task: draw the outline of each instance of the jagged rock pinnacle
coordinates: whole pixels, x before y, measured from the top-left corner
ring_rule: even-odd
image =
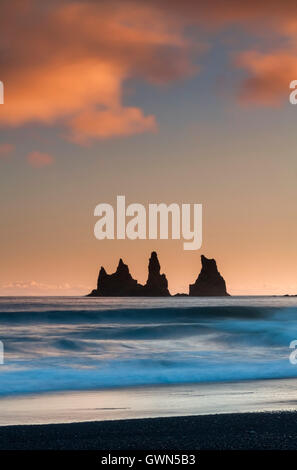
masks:
[[[146,295],[151,296],[170,296],[168,288],[168,282],[165,274],[160,274],[160,264],[156,252],[152,252],[149,260],[148,271],[148,277],[147,282],[144,288],[146,292]]]
[[[215,259],[209,259],[202,255],[201,258],[202,268],[198,277],[195,283],[189,285],[189,296],[227,296],[229,295],[226,290],[226,286],[225,281],[218,271]]]
[[[138,283],[130,274],[128,265],[123,262],[122,258],[120,258],[116,271],[112,274],[107,274],[103,266],[101,267],[98,278],[97,284],[97,288],[92,291],[88,296],[107,296],[111,297],[122,296],[170,296],[168,288],[168,283],[165,274],[160,274],[160,265],[156,252],[152,252],[149,262],[148,271],[148,277],[147,282],[144,286]]]

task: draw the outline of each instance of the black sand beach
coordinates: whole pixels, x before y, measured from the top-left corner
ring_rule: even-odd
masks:
[[[152,450],[293,450],[297,450],[297,412],[278,412],[268,413],[249,413],[163,418],[93,422],[66,424],[15,426],[0,427],[0,450]]]

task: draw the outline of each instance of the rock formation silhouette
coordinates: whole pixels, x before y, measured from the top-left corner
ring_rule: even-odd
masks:
[[[128,267],[121,258],[115,273],[107,274],[103,266],[100,270],[97,283],[97,288],[92,291],[88,296],[101,297],[101,296],[112,297],[160,297],[171,296],[168,287],[168,282],[165,274],[160,274],[160,265],[156,251],[152,252],[149,260],[148,269],[148,277],[145,285],[140,285],[131,275]],[[201,271],[195,283],[189,285],[189,296],[229,296],[226,289],[226,284],[224,279],[218,271],[215,259],[209,259],[202,255],[201,257],[202,267]],[[179,294],[175,296],[187,296],[187,294]]]
[[[168,283],[165,274],[160,274],[160,266],[156,252],[152,252],[149,262],[148,269],[148,277],[147,282],[144,286],[138,283],[130,274],[128,266],[120,259],[116,272],[112,274],[107,274],[103,266],[101,267],[98,278],[97,285],[97,289],[95,289],[87,296],[105,296],[109,297],[128,296],[148,296],[152,297],[163,296],[170,296],[168,288]]]
[[[137,283],[137,280],[133,279],[129,271],[128,265],[124,264],[123,260],[120,258],[116,272],[112,274],[107,274],[103,266],[100,270],[97,283],[97,289],[94,289],[88,296],[132,296],[136,295],[137,290],[143,287]]]
[[[189,296],[229,296],[226,289],[226,284],[224,279],[218,271],[215,259],[209,259],[202,255],[201,258],[202,268],[200,273],[195,283],[189,285]]]
[[[156,251],[152,252],[149,260],[148,271],[148,278],[146,283],[144,287],[144,296],[170,296],[170,293],[168,289],[168,282],[165,274],[160,274],[160,265]]]

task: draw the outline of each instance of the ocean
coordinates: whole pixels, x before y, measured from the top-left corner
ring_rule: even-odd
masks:
[[[51,422],[130,417],[139,416],[157,416],[188,413],[223,412],[234,409],[239,410],[270,409],[268,404],[274,402],[272,409],[295,409],[297,366],[290,362],[290,343],[297,338],[297,297],[157,298],[92,298],[70,297],[1,297],[0,302],[0,339],[4,346],[4,362],[0,367],[0,424],[19,424],[35,422]]]

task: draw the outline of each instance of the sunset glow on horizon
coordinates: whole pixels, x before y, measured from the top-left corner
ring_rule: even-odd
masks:
[[[171,294],[188,292],[188,286],[196,280],[201,268],[200,255],[215,259],[231,295],[272,295],[297,294],[297,157],[297,107],[289,103],[290,82],[297,79],[297,3],[292,1],[246,2],[211,0],[205,4],[196,1],[72,0],[41,2],[34,0],[2,0],[0,23],[0,79],[4,85],[4,104],[0,105],[1,245],[0,295],[84,295],[96,286],[98,271],[103,265],[108,273],[114,272],[121,257],[129,266],[132,276],[141,283],[146,282],[148,260],[152,250],[158,253],[162,273],[166,274]],[[116,205],[117,195],[125,195],[127,204],[203,204],[203,240],[201,250],[185,251],[181,240],[97,240],[94,235],[94,208],[101,203]]]

